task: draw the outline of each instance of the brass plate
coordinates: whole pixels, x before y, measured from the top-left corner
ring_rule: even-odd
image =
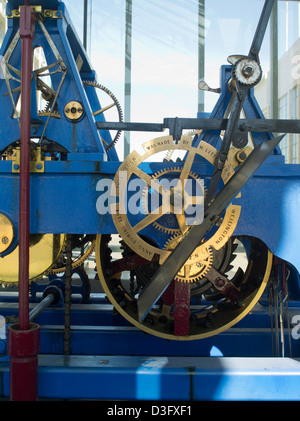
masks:
[[[65,241],[65,235],[53,234],[35,234],[30,236],[30,240],[29,253],[30,257],[29,268],[29,282],[40,276],[45,272],[49,270],[62,251]],[[18,245],[14,251],[0,260],[0,282],[6,284],[18,284],[19,253],[19,249]]]
[[[14,231],[13,226],[11,222],[5,215],[1,214],[0,215],[0,253],[3,253],[11,244],[13,240],[14,235]]]

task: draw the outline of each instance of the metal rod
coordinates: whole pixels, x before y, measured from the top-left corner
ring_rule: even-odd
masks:
[[[198,83],[204,81],[205,73],[205,0],[198,0]],[[202,89],[198,89],[198,113],[203,113],[204,111],[205,93]]]
[[[271,107],[270,113],[270,117],[274,119],[278,119],[278,58],[278,4],[275,0],[272,11],[270,23],[270,61],[271,59],[270,68],[273,70],[270,73],[270,86],[271,84],[270,90],[271,94],[270,109]]]
[[[218,131],[225,130],[228,124],[228,119],[204,118],[195,119],[191,118],[166,118],[163,123],[121,122],[97,122],[95,126],[99,129],[138,131],[146,131],[161,132],[165,129],[170,129],[170,133],[174,135],[174,128],[176,128],[177,135],[180,135],[183,129],[187,129],[194,130],[198,129]],[[299,120],[278,119],[239,119],[237,125],[237,130],[241,132],[278,133],[300,133],[300,124]]]
[[[84,0],[84,12],[83,29],[83,45],[85,49],[86,51],[87,49],[87,26],[88,17],[88,0]]]
[[[20,145],[20,180],[19,203],[19,326],[20,330],[29,330],[29,213],[30,191],[30,130],[31,108],[31,83],[32,61],[32,43],[33,35],[32,12],[30,7],[21,8],[20,29],[20,35],[22,42],[21,83],[21,122]],[[29,5],[29,1],[26,1],[26,5]]]
[[[125,76],[124,99],[124,117],[126,121],[130,121],[131,117],[131,61],[132,39],[132,0],[126,0],[125,30]],[[124,132],[124,159],[130,152],[130,132]]]
[[[51,293],[49,293],[41,302],[37,304],[37,305],[29,314],[29,318],[30,322],[34,321],[43,311],[51,305],[55,298],[55,296]]]

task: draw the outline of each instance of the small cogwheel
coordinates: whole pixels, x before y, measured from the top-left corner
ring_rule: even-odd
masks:
[[[262,74],[262,70],[259,64],[254,60],[247,58],[242,58],[236,62],[233,68],[233,76],[237,81],[243,85],[246,85],[250,87],[254,86],[260,81]]]

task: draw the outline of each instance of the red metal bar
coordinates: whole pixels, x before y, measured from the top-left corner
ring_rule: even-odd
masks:
[[[32,42],[34,35],[34,15],[29,5],[29,1],[25,0],[25,6],[21,7],[20,20],[20,34],[22,45],[21,80],[21,120],[20,143],[20,182],[19,205],[19,323],[9,326],[8,333],[8,350],[10,357],[10,400],[15,401],[36,401],[38,397],[37,388],[38,372],[39,334],[40,330],[38,325],[29,324],[29,227],[30,177],[30,130],[31,108],[31,84],[32,62]]]
[[[176,279],[175,284],[175,288],[174,293],[175,291],[174,304],[174,334],[177,336],[185,336],[189,335],[190,309],[190,283],[178,281]]]
[[[19,326],[21,330],[28,330],[29,326],[29,212],[30,190],[30,130],[31,108],[31,84],[32,62],[32,41],[34,34],[34,18],[30,6],[21,7],[20,20],[20,35],[22,42],[21,85],[21,122],[20,145],[20,182],[19,205]]]

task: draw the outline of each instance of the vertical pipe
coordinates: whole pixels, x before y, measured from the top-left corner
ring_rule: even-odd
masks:
[[[126,122],[129,122],[131,118],[131,59],[132,37],[132,0],[126,0],[125,28],[125,88],[124,96],[125,94],[124,103],[124,118]],[[124,159],[130,152],[130,132],[124,131]]]
[[[31,93],[32,47],[32,41],[34,34],[34,16],[29,5],[29,1],[25,0],[25,7],[21,7],[20,20],[20,34],[22,45],[21,80],[21,112],[20,157],[19,232],[19,323],[10,325],[8,329],[8,350],[10,357],[10,400],[15,401],[36,401],[38,397],[38,363],[39,341],[39,326],[29,322],[29,201],[30,171],[29,167],[30,157],[30,137]]]
[[[19,204],[19,326],[21,330],[28,330],[29,326],[29,212],[30,190],[30,129],[31,107],[31,83],[32,61],[32,41],[33,37],[32,12],[30,7],[25,6],[21,8],[20,23],[20,36],[22,41],[21,82],[21,122],[20,145],[20,181]]]
[[[270,26],[270,39],[271,43],[270,48],[270,66],[271,70],[270,75],[270,91],[271,95],[270,102],[270,119],[278,119],[279,115],[278,114],[278,4],[275,0],[273,7],[271,15]]]
[[[86,51],[87,49],[87,37],[88,19],[88,0],[84,0],[84,10],[83,27],[83,45],[85,49]]]
[[[201,81],[204,81],[205,75],[205,0],[198,0],[198,86]],[[205,111],[204,106],[205,98],[205,94],[204,90],[198,89],[198,113],[202,113]]]

